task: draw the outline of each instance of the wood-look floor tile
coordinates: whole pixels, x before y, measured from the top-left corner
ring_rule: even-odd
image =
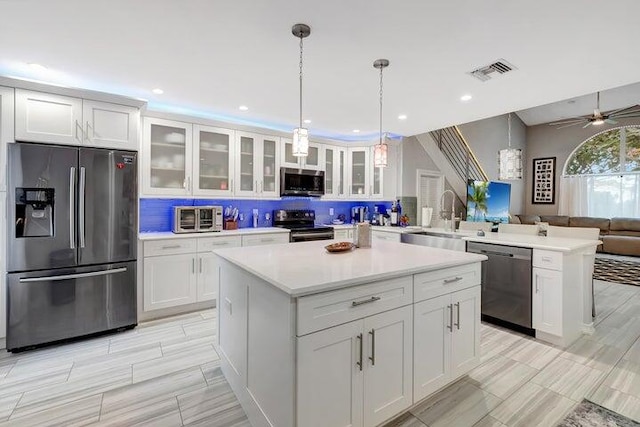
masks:
[[[623,359],[633,361],[640,361],[640,337],[630,348],[623,356]]]
[[[415,408],[411,410],[412,414],[425,424],[431,427],[472,426],[486,416],[489,412],[500,404],[501,399],[464,380],[459,380],[436,394]]]
[[[537,370],[524,364],[497,354],[493,359],[484,363],[470,372],[468,375],[469,381],[475,385],[502,399],[505,399],[539,372]]]
[[[213,385],[217,383],[222,381],[226,381],[222,372],[220,365],[220,359],[215,361],[211,362],[201,365],[200,367],[206,380],[208,385]]]
[[[505,331],[505,330],[490,326],[483,325],[481,332],[481,362],[484,362],[490,359],[496,355],[502,353],[510,347],[523,339],[522,335],[515,333]]]
[[[37,370],[52,366],[62,366],[66,365],[72,360],[77,361],[86,358],[94,357],[108,353],[110,339],[106,337],[100,337],[85,341],[70,343],[63,345],[59,345],[16,354],[16,367],[24,366],[28,369]]]
[[[549,344],[527,338],[517,342],[503,353],[504,356],[525,364],[535,369],[540,370],[548,364],[560,354],[561,350]]]
[[[386,424],[382,427],[428,427],[414,416],[408,412]]]
[[[167,328],[171,328],[176,326],[180,326],[195,322],[199,322],[203,320],[200,312],[195,312],[179,315],[153,320],[140,323],[137,329],[139,333],[148,330],[157,330]]]
[[[620,326],[620,322],[616,321],[612,321],[609,325],[604,321],[596,327],[593,334],[583,336],[587,339],[593,340],[605,344],[627,350],[631,347],[640,336],[640,318],[630,318]]]
[[[157,329],[153,328],[149,328],[148,330],[134,334],[121,337],[116,337],[112,338],[109,351],[114,353],[126,350],[131,350],[160,342],[160,341],[175,338],[184,337],[185,335],[181,325],[174,325],[170,327]]]
[[[109,353],[92,358],[84,359],[79,362],[74,363],[69,376],[69,381],[88,376],[94,376],[119,367],[128,366],[145,361],[161,358],[163,354],[159,343],[155,343],[116,352]]]
[[[572,400],[558,394],[539,385],[531,383],[527,383],[488,414],[497,420],[510,427],[554,426],[569,413],[577,403]]]
[[[127,366],[115,368],[95,376],[85,377],[72,381],[45,386],[41,388],[26,392],[24,394],[13,413],[12,417],[21,417],[30,414],[51,409],[58,406],[70,403],[74,401],[88,396],[99,395],[107,391],[131,384],[131,368]]]
[[[105,392],[102,407],[101,420],[119,419],[126,418],[139,418],[139,414],[148,406],[174,399],[177,395],[204,388],[207,384],[199,367],[168,374],[148,381],[134,384],[114,390]]]
[[[36,370],[22,370],[14,374],[11,372],[0,381],[0,397],[29,391],[41,388],[49,385],[63,383],[67,381],[72,363],[65,366],[52,366]]]
[[[203,329],[198,332],[193,331],[188,335],[166,339],[160,342],[163,354],[165,355],[169,355],[176,352],[185,351],[187,348],[198,347],[205,345],[213,345],[215,341],[215,335],[213,331],[207,329]]]
[[[212,319],[217,317],[217,311],[214,307],[214,309],[210,309],[202,311],[200,313],[203,319]]]
[[[0,397],[0,422],[8,419],[18,402],[22,396],[22,393],[19,393],[11,395],[7,395]]]
[[[588,399],[615,412],[619,413],[640,423],[640,396],[634,396],[609,387],[605,385],[601,385]]]
[[[601,371],[582,365],[571,360],[559,357],[553,361],[547,366],[536,376],[531,381],[546,388],[570,399],[576,402],[580,402],[585,397],[594,389],[596,385],[606,374]]]
[[[477,423],[472,426],[474,427],[507,427],[507,426],[498,420],[489,415],[485,417]]]
[[[15,362],[11,362],[4,365],[0,365],[0,380],[2,380],[11,370],[15,364]]]
[[[176,351],[170,354],[157,359],[139,363],[133,364],[133,382],[136,383],[165,375],[169,372],[175,372],[208,363],[220,359],[211,344],[201,345],[202,346],[184,348],[182,351]]]
[[[148,403],[136,410],[119,412],[118,414],[109,414],[112,416],[104,417],[104,408],[100,421],[91,427],[141,427],[145,426],[152,427],[171,427],[182,426],[182,422],[177,401],[174,397],[156,402]]]
[[[631,395],[640,398],[640,360],[634,361],[623,359],[615,366],[603,382],[603,384],[609,387]]]
[[[207,319],[199,322],[195,322],[183,325],[183,330],[187,336],[194,336],[192,335],[201,336],[207,334],[211,335],[216,333],[217,329],[217,323],[215,319]]]
[[[559,355],[562,357],[603,372],[608,373],[622,357],[625,351],[617,347],[611,346],[595,341],[584,338],[581,338]]]
[[[216,384],[188,393],[177,396],[184,425],[234,426],[240,423],[248,422],[246,417],[239,403],[227,382]]]
[[[72,402],[49,408],[49,410],[30,413],[25,415],[15,412],[7,423],[0,424],[4,427],[75,427],[91,425],[98,421],[102,396],[100,393],[89,397],[79,398]]]

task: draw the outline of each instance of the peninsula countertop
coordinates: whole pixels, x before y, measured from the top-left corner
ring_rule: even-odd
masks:
[[[602,243],[601,241],[593,240],[567,238],[539,236],[510,233],[501,233],[494,232],[488,233],[484,236],[468,236],[461,238],[466,241],[502,245],[524,247],[528,248],[562,252],[572,252],[592,248]]]
[[[393,242],[376,241],[371,248],[360,248],[344,253],[328,253],[323,247],[336,241],[325,240],[266,246],[218,249],[213,252],[219,256],[264,280],[293,297],[297,297],[362,284],[369,282],[480,262],[488,258],[483,255],[475,254]]]

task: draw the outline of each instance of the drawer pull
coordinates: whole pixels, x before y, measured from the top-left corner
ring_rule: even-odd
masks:
[[[228,242],[217,242],[213,243],[210,243],[214,246],[224,246],[228,245]]]
[[[351,306],[354,307],[370,303],[377,301],[381,299],[381,297],[374,296],[366,300],[358,301],[353,301]]]
[[[550,262],[552,261],[552,259],[553,258],[544,256],[541,259],[543,260],[541,261]]]
[[[449,279],[444,279],[444,283],[446,284],[453,283],[459,281],[463,279],[463,277],[457,276],[457,277]]]
[[[170,245],[166,246],[162,246],[162,249],[177,249],[181,247],[180,245]]]
[[[261,242],[272,242],[275,240],[272,238],[265,238],[261,239]]]

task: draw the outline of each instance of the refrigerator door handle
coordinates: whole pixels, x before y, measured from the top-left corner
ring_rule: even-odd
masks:
[[[57,281],[73,279],[100,276],[115,274],[124,272],[128,271],[126,267],[114,269],[83,273],[62,275],[27,278],[22,278],[18,281],[22,283],[32,282],[53,281]]]
[[[70,168],[69,185],[69,224],[70,244],[70,248],[73,249],[76,247],[76,232],[75,205],[75,200],[76,170],[75,166]]]
[[[79,190],[79,244],[80,248],[85,248],[85,209],[86,171],[85,167],[80,167],[80,171]]]

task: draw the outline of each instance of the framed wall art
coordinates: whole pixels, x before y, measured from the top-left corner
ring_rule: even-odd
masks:
[[[532,200],[532,204],[555,204],[555,169],[556,157],[549,157],[547,158],[539,158],[533,159],[533,177]]]

